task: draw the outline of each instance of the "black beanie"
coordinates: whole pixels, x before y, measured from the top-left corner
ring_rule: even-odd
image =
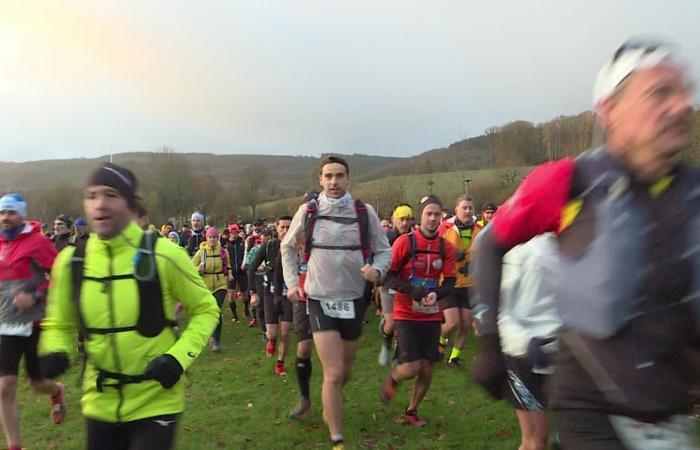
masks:
[[[437,204],[442,210],[442,204],[438,197],[437,197],[433,195],[429,195],[422,198],[419,207],[419,211],[418,218],[422,217],[422,213],[425,207],[430,204]]]
[[[133,210],[135,204],[136,192],[138,185],[137,179],[130,170],[115,164],[109,163],[104,163],[101,167],[97,169],[89,179],[87,185],[88,186],[102,185],[111,187],[118,191],[127,201],[129,208]]]

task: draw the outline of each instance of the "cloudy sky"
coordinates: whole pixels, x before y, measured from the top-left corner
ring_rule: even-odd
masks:
[[[99,156],[110,152],[151,151],[166,145],[180,152],[298,154],[316,155],[322,152],[362,153],[407,156],[482,133],[486,128],[520,118],[536,122],[589,109],[592,81],[598,68],[628,36],[643,33],[670,37],[681,46],[696,75],[700,64],[700,1],[607,0],[415,1],[410,0],[298,1],[205,0],[61,1],[1,0],[0,5],[0,161]]]

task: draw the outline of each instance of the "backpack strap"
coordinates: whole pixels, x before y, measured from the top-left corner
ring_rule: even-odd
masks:
[[[152,264],[152,268],[148,267],[149,271],[153,275],[147,279],[137,281],[140,299],[140,313],[136,328],[144,337],[154,337],[160,334],[163,329],[169,326],[172,327],[177,324],[173,321],[167,319],[164,308],[164,304],[161,285],[157,268],[155,254],[155,247],[158,241],[154,231],[145,231],[139,249],[143,249],[146,256],[150,255],[151,257],[141,258],[135,269],[137,273],[144,273],[141,264],[147,265]]]
[[[72,300],[78,322],[79,334],[87,339],[87,331],[80,308],[80,300],[84,275],[84,267],[85,253],[87,242],[86,240],[81,240],[76,243],[75,250],[71,259],[72,285]]]
[[[371,252],[371,248],[369,230],[369,223],[368,210],[366,204],[359,199],[356,199],[354,203],[355,205],[355,209],[358,222],[361,246],[364,260],[366,264],[369,260]]]
[[[441,236],[439,236],[439,247],[440,257],[444,264],[445,258],[445,239]]]
[[[305,226],[305,241],[303,255],[303,259],[305,263],[308,263],[313,245],[312,238],[318,215],[318,204],[316,199],[312,199],[306,203]]]

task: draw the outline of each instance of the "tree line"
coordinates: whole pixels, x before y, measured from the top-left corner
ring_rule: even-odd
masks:
[[[594,113],[584,112],[573,116],[560,116],[552,120],[537,124],[525,121],[514,121],[501,126],[488,128],[483,135],[454,143],[446,148],[432,150],[375,170],[368,159],[361,168],[352,166],[353,194],[373,204],[383,216],[389,216],[394,206],[400,203],[417,204],[421,196],[432,192],[447,201],[466,191],[475,198],[478,206],[485,202],[500,203],[511,194],[532,166],[567,156],[575,156],[602,143],[602,137],[596,133]],[[250,221],[254,218],[293,213],[300,202],[304,192],[318,188],[317,168],[310,168],[306,180],[297,182],[293,187],[279,184],[264,165],[254,162],[247,164],[234,180],[224,180],[212,170],[202,170],[192,165],[192,159],[177,153],[169,147],[164,147],[150,155],[146,162],[123,163],[134,171],[141,183],[141,192],[153,223],[161,223],[171,218],[186,221],[194,210],[204,212],[211,223],[220,224],[237,220]],[[76,217],[82,214],[82,188],[74,184],[37,185],[33,188],[23,190],[32,216],[48,221],[62,212]],[[700,164],[700,112],[695,111],[693,116],[694,138],[691,148],[682,157],[693,164]],[[472,170],[494,168],[487,176],[477,177],[465,184]],[[281,199],[272,203],[260,204],[273,199]],[[400,178],[381,179],[390,176],[405,176]]]

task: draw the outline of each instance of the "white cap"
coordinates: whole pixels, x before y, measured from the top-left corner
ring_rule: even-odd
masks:
[[[593,106],[596,110],[602,102],[614,93],[620,84],[634,71],[654,67],[665,61],[672,59],[673,55],[671,49],[668,44],[650,42],[640,42],[628,41],[616,51],[611,60],[602,66],[597,75],[593,91]]]

